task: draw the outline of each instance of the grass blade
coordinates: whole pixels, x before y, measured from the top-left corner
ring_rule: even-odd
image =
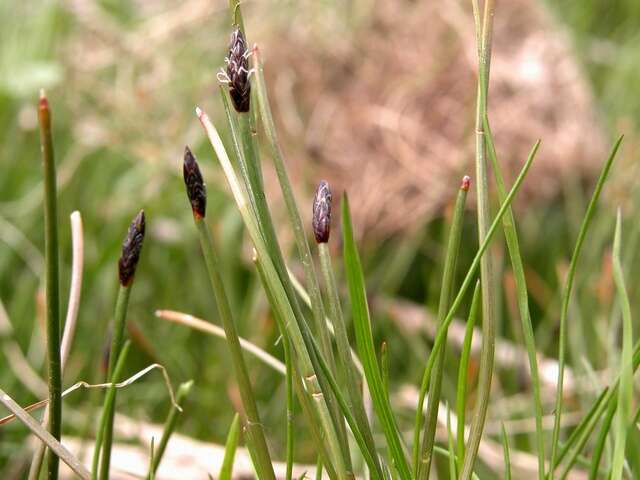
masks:
[[[447,403],[447,428],[448,440],[449,462],[449,472],[450,480],[457,480],[457,472],[455,450],[452,428],[451,427],[451,414],[450,409]]]
[[[503,218],[503,229],[511,261],[517,297],[518,308],[521,321],[525,347],[527,352],[533,393],[535,416],[538,464],[538,479],[544,479],[545,461],[544,432],[542,428],[542,418],[543,414],[540,381],[539,377],[534,332],[531,320],[528,292],[514,215],[510,207]],[[497,156],[492,134],[487,115],[483,118],[487,148],[491,160],[498,193],[499,202],[503,202],[506,195],[506,190]]]
[[[62,420],[62,402],[61,398],[62,384],[62,376],[60,346],[59,265],[57,218],[57,200],[56,171],[51,126],[51,112],[48,100],[45,93],[41,90],[38,111],[40,131],[41,147],[44,175],[45,268],[46,325],[48,378],[50,415],[49,422],[49,431],[55,439],[60,440]],[[48,455],[47,468],[47,479],[52,480],[58,480],[59,460],[55,452],[50,450]]]
[[[631,310],[629,299],[627,292],[621,260],[621,213],[619,209],[617,214],[613,252],[613,271],[614,281],[617,291],[622,312],[623,323],[622,334],[622,345],[620,383],[616,414],[615,437],[611,478],[613,480],[621,479],[624,464],[625,448],[627,433],[631,423],[632,415],[631,409],[633,398],[632,344],[633,336]]]
[[[556,465],[556,460],[559,438],[563,399],[563,387],[567,337],[566,327],[570,300],[581,250],[594,214],[597,203],[622,140],[622,135],[615,143],[607,160],[604,165],[584,216],[570,263],[565,286],[563,290],[560,323],[558,360],[559,364],[555,406],[555,419],[551,442],[550,477],[553,478],[553,470]]]
[[[364,283],[364,278],[357,249],[355,243],[348,202],[348,198],[345,193],[342,204],[342,220],[345,269],[351,302],[352,314],[359,356],[363,364],[365,374],[372,397],[374,408],[382,426],[395,469],[403,480],[411,478],[411,475],[394,416],[385,390],[376,356]]]
[[[236,413],[232,421],[227,437],[224,456],[218,478],[220,480],[232,480],[233,468],[237,448],[240,436],[240,416]]]

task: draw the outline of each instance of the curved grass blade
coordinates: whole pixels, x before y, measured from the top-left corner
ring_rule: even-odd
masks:
[[[366,379],[370,390],[375,411],[382,426],[394,466],[401,479],[410,479],[411,475],[408,464],[395,419],[384,386],[374,347],[369,312],[364,283],[364,278],[354,238],[347,196],[345,192],[342,204],[342,217],[344,258],[345,270],[349,289],[354,327],[359,356],[363,364]]]
[[[579,258],[590,225],[595,211],[596,205],[601,193],[622,140],[624,136],[620,136],[614,145],[608,158],[602,170],[583,219],[569,267],[566,281],[562,296],[562,303],[560,320],[559,347],[558,360],[559,364],[555,406],[555,417],[551,443],[550,476],[553,479],[553,469],[556,465],[556,459],[559,441],[560,425],[563,402],[563,388],[567,337],[566,327],[569,305]]]
[[[529,364],[534,403],[538,462],[538,475],[540,479],[544,478],[545,460],[544,432],[542,426],[543,411],[534,332],[531,321],[527,286],[514,216],[510,207],[503,218],[503,230],[511,261],[517,296],[517,302]],[[503,202],[506,195],[506,190],[496,152],[488,117],[485,112],[484,120],[485,137],[489,156],[491,160],[498,193],[499,202]]]

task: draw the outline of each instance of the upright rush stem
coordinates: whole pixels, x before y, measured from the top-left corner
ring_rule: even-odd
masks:
[[[471,477],[484,427],[490,394],[494,363],[495,341],[495,317],[497,296],[491,255],[489,251],[481,258],[482,308],[482,346],[478,390],[478,398],[471,426],[467,449],[460,478],[466,480]],[[495,0],[484,0],[484,14],[481,39],[482,43],[479,49],[479,67],[478,96],[476,118],[476,164],[478,219],[478,233],[480,243],[485,239],[491,223],[489,203],[489,187],[487,169],[486,145],[483,121],[487,108],[487,90],[481,86],[488,86],[495,4]]]
[[[219,314],[222,321],[232,360],[234,370],[241,396],[246,417],[245,424],[250,450],[258,475],[260,479],[276,479],[259,415],[248,372],[242,353],[240,343],[219,268],[219,264],[210,233],[205,221],[206,209],[206,188],[196,160],[187,146],[185,150],[183,169],[185,183],[200,241],[212,288],[215,296]]]
[[[455,270],[460,244],[466,199],[470,184],[469,176],[465,176],[458,191],[449,236],[441,285],[438,313],[438,322],[442,323],[449,309],[455,280]],[[434,365],[434,374],[429,386],[429,398],[422,449],[421,460],[418,465],[418,479],[429,479],[433,450],[435,443],[435,434],[440,397],[445,355],[446,351],[444,345],[437,353],[437,359]],[[418,410],[417,415],[422,415],[422,411]]]
[[[118,273],[120,286],[116,306],[108,364],[107,381],[115,384],[118,380],[116,373],[116,366],[123,348],[126,323],[126,317],[131,290],[144,239],[146,224],[144,212],[141,210],[134,218],[129,227],[122,246],[122,250],[118,265]],[[96,478],[98,468],[100,464],[100,479],[105,480],[109,478],[110,459],[113,436],[113,424],[115,413],[115,405],[116,389],[113,385],[104,400],[103,415],[106,420],[103,431],[99,431],[96,437],[96,443],[94,447],[92,478]],[[99,453],[102,439],[102,459],[99,463]]]
[[[38,112],[40,130],[41,148],[44,172],[44,183],[45,193],[44,197],[45,243],[45,281],[48,378],[50,412],[49,425],[49,431],[55,439],[60,440],[62,419],[62,410],[61,393],[62,389],[60,343],[59,271],[57,219],[57,201],[56,172],[51,129],[51,114],[49,104],[45,93],[41,90]],[[48,450],[47,479],[52,480],[58,479],[59,459],[53,451]]]

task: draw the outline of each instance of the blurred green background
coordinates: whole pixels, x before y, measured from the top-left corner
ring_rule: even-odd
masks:
[[[85,238],[85,271],[77,335],[65,378],[65,386],[79,380],[102,381],[102,355],[115,302],[117,258],[128,223],[141,207],[147,212],[148,231],[129,310],[129,322],[135,327],[133,355],[127,368],[130,374],[155,361],[166,366],[174,384],[193,378],[196,384],[180,431],[207,441],[223,442],[237,400],[224,343],[153,317],[158,308],[181,310],[216,322],[215,308],[182,184],[180,162],[185,142],[201,157],[208,186],[210,218],[220,250],[233,307],[239,318],[241,334],[280,357],[276,331],[249,263],[249,247],[243,240],[242,224],[192,112],[198,102],[217,116],[221,113],[215,78],[227,46],[226,2],[179,2],[0,0],[0,298],[15,330],[0,341],[17,342],[37,372],[45,375],[42,320],[43,217],[41,168],[35,106],[39,88],[46,88],[53,109],[54,137],[58,164],[63,308],[66,304],[71,258],[68,214],[77,209],[83,215]],[[640,83],[640,3],[635,0],[548,1],[560,28],[567,30],[578,63],[585,71],[607,134],[628,133],[621,165],[635,163],[640,104],[637,87]],[[539,295],[532,295],[539,348],[553,357],[560,283],[590,191],[588,185],[571,185],[543,207],[521,212],[519,219],[524,259],[532,277],[539,280]],[[574,366],[584,354],[595,367],[606,367],[608,347],[615,341],[607,326],[611,301],[606,253],[612,242],[613,204],[625,204],[627,272],[639,263],[634,253],[639,233],[637,189],[627,189],[629,170],[616,174],[605,207],[601,209],[579,275],[575,313],[585,343],[571,342]],[[371,295],[407,299],[433,310],[437,300],[441,250],[446,213],[441,214],[413,233],[366,241],[363,247]],[[376,319],[377,337],[389,341],[394,384],[417,383],[428,348],[428,340],[403,334],[381,314]],[[284,389],[278,377],[253,359],[249,359],[263,417],[277,457],[283,458]],[[119,393],[119,411],[135,418],[161,423],[170,403],[160,376],[153,374]],[[0,465],[18,479],[28,453],[25,430],[17,421],[0,426]],[[64,427],[68,433],[81,435],[100,395],[79,390],[64,401],[66,410],[77,413]],[[281,22],[313,3],[268,0],[247,3],[246,14],[252,24],[254,3],[260,3],[261,22]],[[0,385],[24,406],[40,399],[23,384],[1,354]],[[519,341],[518,322],[505,295],[500,336]],[[473,219],[470,214],[459,265],[466,265],[477,245]],[[314,462],[313,447],[301,441],[298,451],[300,461]],[[163,56],[147,45],[146,37],[162,38]],[[505,392],[519,392],[518,379],[504,379]],[[344,7],[340,1],[321,2],[326,11]],[[634,306],[638,305],[638,291],[630,284]],[[450,379],[443,392],[450,396],[455,383]],[[310,200],[299,198],[303,211]],[[587,341],[600,338],[590,349]],[[198,13],[189,18],[190,6]]]

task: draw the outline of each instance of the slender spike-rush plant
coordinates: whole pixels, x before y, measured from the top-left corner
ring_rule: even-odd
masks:
[[[56,440],[60,440],[62,420],[62,403],[61,398],[62,384],[60,344],[59,266],[57,218],[57,200],[56,171],[51,126],[51,112],[48,100],[45,93],[41,90],[38,111],[42,157],[44,173],[45,262],[46,329],[47,333],[48,380],[50,412],[49,423],[49,431]],[[52,480],[58,479],[59,458],[53,451],[49,450],[47,460],[47,479]]]
[[[118,380],[114,374],[117,361],[123,346],[126,324],[126,317],[130,295],[145,235],[146,223],[144,211],[142,209],[132,220],[122,246],[122,252],[118,264],[119,288],[112,332],[107,374],[107,381],[115,384]],[[114,385],[105,397],[105,403],[103,409],[103,415],[105,412],[106,423],[103,431],[97,432],[103,436],[102,446],[97,435],[94,451],[92,475],[96,479],[98,462],[100,462],[100,479],[108,479],[109,472],[115,410],[112,405],[115,404],[116,389]],[[114,395],[110,409],[107,404],[110,395]],[[103,450],[101,459],[99,461],[99,453],[101,445]]]
[[[256,470],[261,479],[276,479],[270,456],[247,368],[244,359],[239,339],[227,297],[223,281],[219,269],[219,264],[210,233],[205,221],[206,209],[206,188],[196,159],[189,148],[185,146],[183,169],[184,180],[188,197],[191,204],[194,221],[196,225],[212,288],[215,296],[219,314],[222,320],[235,374],[240,392],[246,417],[245,426]]]
[[[486,417],[493,373],[495,344],[495,318],[497,298],[492,261],[492,257],[488,251],[481,260],[482,308],[482,349],[481,353],[477,401],[460,478],[466,480],[471,477],[483,431]],[[487,93],[481,85],[488,85],[488,81],[490,69],[493,23],[495,8],[494,0],[485,0],[481,40],[479,47],[479,76],[483,76],[483,81],[478,81],[478,94],[476,118],[476,184],[478,211],[478,230],[479,242],[486,237],[490,225],[489,190],[486,153],[486,144],[483,121],[487,108]]]
[[[196,108],[196,113],[220,162],[245,225],[252,240],[257,253],[257,262],[264,271],[264,286],[270,297],[272,306],[276,312],[284,321],[286,329],[283,333],[289,335],[307,391],[311,397],[323,431],[324,442],[331,458],[331,467],[325,464],[325,468],[335,468],[339,478],[348,478],[345,467],[344,452],[340,448],[335,426],[320,383],[319,378],[322,373],[316,357],[313,353],[312,339],[306,325],[306,321],[301,316],[295,295],[288,292],[289,286],[293,291],[285,266],[286,281],[280,273],[260,232],[257,218],[252,216],[246,194],[232,166],[220,136],[208,117],[200,108]],[[275,260],[281,262],[282,256],[278,249]]]
[[[277,272],[282,282],[298,323],[305,322],[293,288],[290,284],[283,256],[281,252],[265,196],[255,136],[256,132],[255,122],[251,110],[251,87],[248,72],[248,57],[252,53],[248,50],[242,27],[242,18],[239,3],[231,0],[230,7],[235,28],[231,36],[229,52],[226,58],[227,68],[218,75],[219,80],[229,85],[229,92],[236,114],[231,113],[223,92],[223,100],[229,121],[249,203],[253,208],[256,221]],[[324,355],[334,364],[333,354],[327,332],[323,327],[324,312],[315,274],[311,269],[309,248],[307,242],[298,237],[304,233],[298,232],[296,238],[299,248],[305,242],[301,249],[301,255],[307,278],[310,284],[313,298],[312,309],[317,333],[320,337]],[[325,398],[338,439],[344,462],[348,470],[351,470],[349,450],[344,422],[339,413],[335,398],[329,393]],[[317,379],[324,392],[329,390],[325,379],[321,376]],[[317,360],[311,355],[312,364],[318,369]],[[298,227],[293,230],[302,229],[298,214]],[[310,350],[309,341],[305,340],[307,349]],[[292,214],[294,226],[297,224]],[[292,212],[291,207],[288,202],[289,211]]]
[[[438,352],[434,366],[435,373],[430,382],[429,389],[429,397],[420,462],[415,459],[416,453],[419,448],[419,426],[422,415],[424,396],[419,397],[418,408],[416,415],[416,433],[414,437],[414,458],[417,478],[425,480],[429,478],[437,420],[441,387],[444,367],[445,351],[444,346]],[[466,175],[462,180],[457,196],[449,235],[441,284],[440,299],[438,310],[438,321],[442,322],[449,309],[455,280],[455,271],[460,245],[466,199],[470,184],[470,178]]]

